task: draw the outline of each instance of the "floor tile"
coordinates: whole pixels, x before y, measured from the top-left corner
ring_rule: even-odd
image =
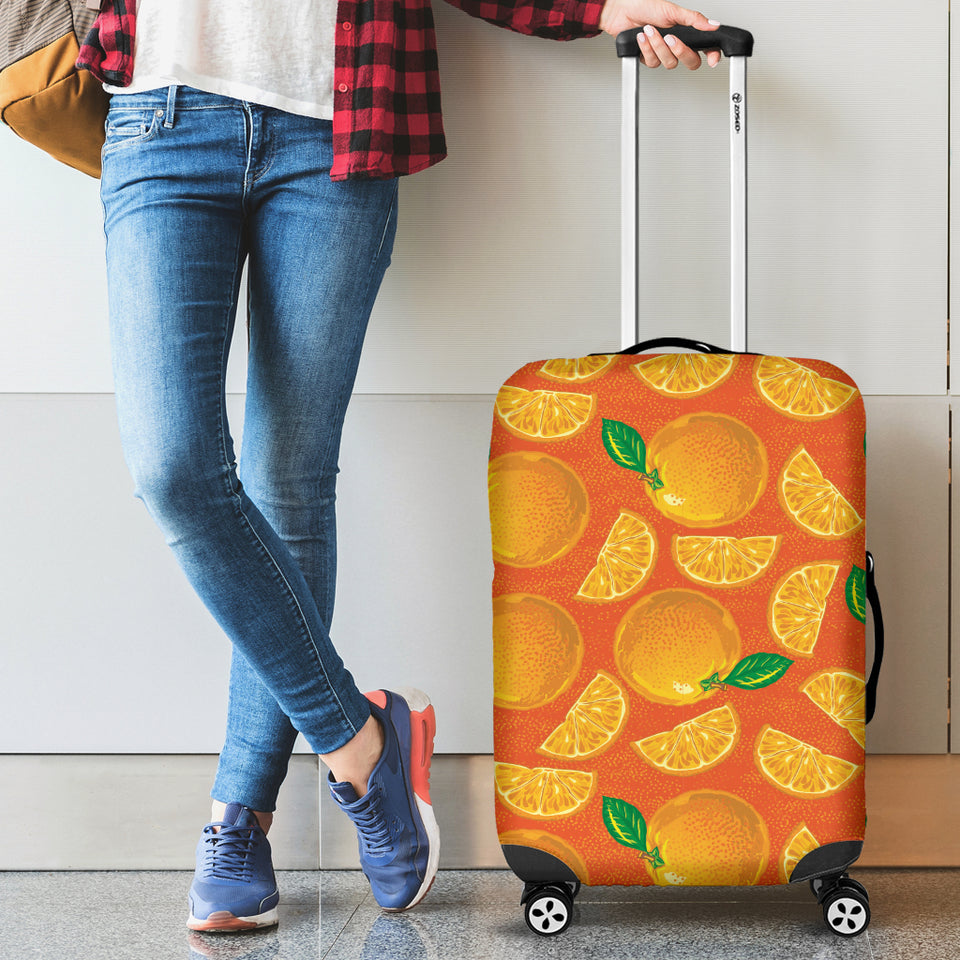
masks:
[[[386,915],[367,903],[358,910],[325,960],[373,960],[388,957],[398,960],[456,960],[460,958],[483,958],[487,960],[542,960],[546,958],[641,960],[690,960],[709,957],[713,960],[768,960],[784,951],[771,951],[771,944],[790,944],[790,955],[819,960],[874,960],[866,938],[843,942],[824,927],[815,903],[778,902],[751,897],[739,902],[693,902],[688,899],[654,902],[596,899],[576,902],[573,925],[558,938],[540,938],[527,929],[518,903],[494,902],[451,909],[453,905],[430,901],[410,914]]]
[[[308,875],[313,877],[314,903],[318,904],[319,924],[318,941],[320,957],[326,956],[360,905],[369,899],[369,886],[364,876],[358,871],[352,872],[328,872]],[[285,875],[281,875],[279,882],[286,886]],[[315,893],[319,885],[319,896]]]
[[[952,869],[902,870],[878,870],[862,870],[856,875],[869,889],[872,917],[868,932],[876,960],[956,960],[960,955],[960,870]]]
[[[279,875],[282,896],[278,928],[237,935],[192,934],[184,927],[190,872],[44,872],[0,873],[0,960],[336,960],[564,960],[689,960],[762,960],[785,955],[811,960],[957,960],[960,955],[960,870],[853,870],[870,892],[873,918],[866,934],[849,941],[828,931],[807,885],[764,888],[583,888],[576,901],[573,926],[558,938],[540,938],[526,928],[519,902],[522,885],[509,871],[441,871],[426,901],[405,914],[384,914],[372,900],[365,878],[358,872],[283,871]]]
[[[116,873],[106,872],[33,872],[0,874],[0,959],[58,960],[117,960],[121,957],[187,957],[185,921],[190,874],[147,872]],[[179,953],[171,953],[171,944],[178,944]]]

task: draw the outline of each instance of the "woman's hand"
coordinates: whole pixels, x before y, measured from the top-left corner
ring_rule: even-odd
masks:
[[[624,30],[645,26],[645,32],[640,34],[638,40],[642,60],[646,66],[653,68],[663,65],[668,70],[676,68],[681,63],[693,71],[701,66],[700,53],[691,49],[674,37],[665,38],[653,27],[667,27],[680,24],[690,26],[700,30],[715,30],[720,23],[708,19],[702,14],[663,0],[606,0],[600,19],[599,28],[615,37]],[[708,64],[714,68],[722,56],[718,49],[706,51]]]

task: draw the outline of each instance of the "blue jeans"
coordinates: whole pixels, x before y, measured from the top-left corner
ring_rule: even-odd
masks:
[[[102,170],[112,363],[121,443],[136,489],[194,589],[233,643],[227,731],[212,797],[272,812],[298,729],[316,753],[330,753],[348,742],[370,717],[369,707],[330,641],[336,570],[335,491],[340,436],[370,312],[390,259],[396,229],[397,180],[331,182],[332,123],[177,86],[111,98]],[[248,262],[248,373],[241,464],[238,474],[225,408],[225,375],[244,261]],[[201,657],[183,669],[205,669]]]

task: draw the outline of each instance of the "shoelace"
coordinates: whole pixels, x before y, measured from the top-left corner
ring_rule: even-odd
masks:
[[[212,824],[204,828],[205,838],[204,877],[224,880],[247,881],[251,880],[251,870],[249,861],[257,842],[254,836],[254,828],[221,823],[219,832],[214,832]]]
[[[373,856],[381,856],[392,852],[393,847],[388,824],[380,807],[379,798],[379,793],[376,787],[371,787],[364,798],[364,804],[362,808],[354,810],[352,818],[356,826],[360,838],[367,852]]]

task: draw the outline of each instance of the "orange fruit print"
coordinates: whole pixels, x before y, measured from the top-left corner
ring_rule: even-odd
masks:
[[[785,882],[805,854],[821,845],[864,838],[863,732],[865,509],[865,421],[862,397],[847,373],[824,361],[748,355],[609,355],[528,363],[505,381],[494,412],[489,467],[490,516],[493,547],[495,796],[500,843],[535,847],[562,859],[587,884],[775,884]]]

